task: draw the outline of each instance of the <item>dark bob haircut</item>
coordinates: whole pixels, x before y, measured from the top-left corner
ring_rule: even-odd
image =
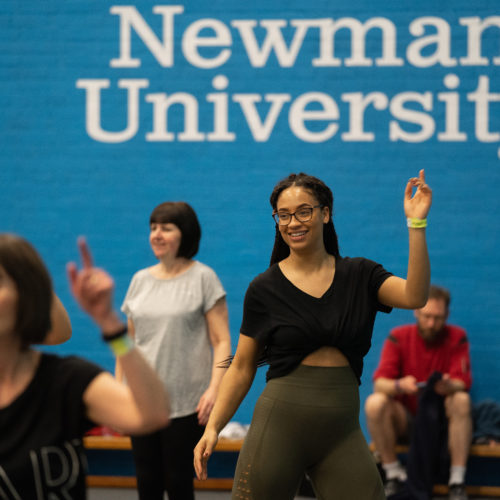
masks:
[[[328,207],[330,216],[328,222],[323,225],[323,238],[326,252],[336,257],[340,257],[337,235],[334,226],[332,217],[333,213],[333,195],[330,189],[324,182],[317,178],[303,173],[298,174],[291,174],[287,177],[281,180],[274,188],[270,198],[270,203],[274,211],[276,211],[278,199],[281,193],[286,189],[293,186],[302,187],[311,193],[318,201],[321,207]],[[283,239],[276,223],[276,230],[275,241],[270,263],[270,265],[279,262],[289,256],[290,250],[288,246]]]
[[[17,315],[15,327],[16,333],[20,336],[22,349],[27,349],[30,345],[43,342],[51,327],[50,315],[53,298],[52,282],[49,274],[40,256],[30,243],[18,236],[11,234],[0,233],[0,265],[15,283],[18,294]]]
[[[170,223],[174,224],[178,227],[182,234],[181,241],[178,251],[177,256],[189,259],[193,258],[197,254],[201,237],[201,228],[196,213],[190,205],[184,202],[165,202],[155,207],[150,216],[150,224],[157,223],[163,224]]]

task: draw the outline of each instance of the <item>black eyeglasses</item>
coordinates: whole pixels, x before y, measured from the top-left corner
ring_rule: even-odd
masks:
[[[293,213],[285,212],[273,212],[272,216],[278,225],[285,226],[289,224],[294,216],[298,222],[308,222],[312,217],[314,208],[319,208],[323,205],[315,205],[317,206],[306,207],[302,207]]]

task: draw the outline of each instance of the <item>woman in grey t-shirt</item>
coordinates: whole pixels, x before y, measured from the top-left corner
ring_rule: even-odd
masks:
[[[165,490],[170,500],[194,500],[192,450],[202,434],[215,400],[219,384],[225,371],[216,365],[230,356],[230,343],[225,292],[215,272],[207,266],[193,259],[198,250],[201,233],[199,222],[193,209],[185,202],[165,202],[155,208],[150,217],[150,246],[159,262],[155,265],[138,271],[133,277],[122,306],[123,312],[127,315],[129,330],[137,346],[155,369],[167,388],[171,401],[171,422],[169,426],[151,435],[132,437],[133,450],[140,500],[163,499]]]

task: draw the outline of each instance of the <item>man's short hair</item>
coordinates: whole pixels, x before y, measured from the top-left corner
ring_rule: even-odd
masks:
[[[428,299],[444,300],[446,307],[446,309],[449,309],[449,306],[451,301],[451,297],[450,293],[446,288],[435,285],[431,285],[429,291]]]

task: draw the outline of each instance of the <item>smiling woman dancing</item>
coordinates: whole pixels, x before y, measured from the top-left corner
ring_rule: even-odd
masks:
[[[426,217],[431,204],[431,192],[421,171],[418,178],[411,178],[405,189],[404,206],[409,228],[409,259],[407,279],[396,277],[374,262],[363,258],[341,257],[332,220],[333,197],[329,188],[317,178],[305,174],[291,175],[276,185],[270,199],[276,224],[276,239],[269,269],[253,280],[246,292],[241,332],[235,356],[221,384],[218,397],[202,438],[195,449],[194,464],[199,479],[207,478],[207,461],[217,442],[218,434],[234,413],[252,384],[258,363],[269,362],[266,387],[256,405],[250,429],[240,454],[235,475],[232,498],[251,500],[286,500],[293,499],[304,473],[309,475],[318,499],[350,500],[354,499],[377,500],[385,498],[380,478],[359,426],[359,385],[364,357],[370,348],[373,325],[377,311],[389,312],[392,307],[412,309],[424,305],[427,299],[430,270],[425,237]]]
[[[161,382],[133,345],[122,342],[126,329],[112,308],[113,281],[103,270],[93,267],[89,251],[83,240],[79,242],[85,267],[79,271],[73,263],[68,269],[72,291],[79,303],[101,329],[104,340],[108,341],[116,355],[120,356],[123,369],[129,381],[129,387],[125,387],[96,365],[74,356],[62,357],[41,352],[33,348],[32,344],[44,342],[49,331],[67,331],[67,318],[61,318],[62,311],[51,316],[51,310],[62,307],[58,301],[55,306],[50,276],[36,251],[26,240],[14,235],[0,233],[0,497],[11,499],[86,498],[85,485],[86,462],[82,442],[83,433],[96,424],[113,427],[123,432],[149,432],[168,423],[168,400]],[[51,319],[58,319],[59,325],[51,330]],[[53,334],[52,342],[65,335]]]

